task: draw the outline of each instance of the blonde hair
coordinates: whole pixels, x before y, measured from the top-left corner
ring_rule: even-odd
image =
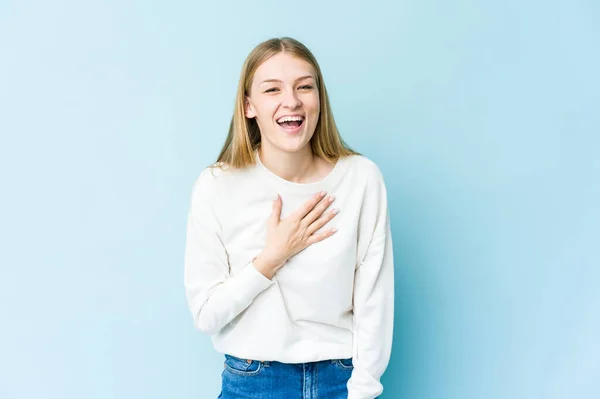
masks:
[[[240,168],[255,164],[254,151],[261,145],[261,135],[256,120],[245,117],[245,98],[249,93],[252,81],[256,71],[260,65],[278,53],[284,52],[308,62],[315,70],[320,102],[320,109],[319,118],[310,142],[313,153],[333,164],[341,157],[358,154],[343,141],[335,124],[322,74],[316,59],[307,47],[293,38],[285,37],[271,39],[258,44],[248,56],[243,64],[239,80],[233,115],[230,123],[229,132],[223,147],[214,166]]]

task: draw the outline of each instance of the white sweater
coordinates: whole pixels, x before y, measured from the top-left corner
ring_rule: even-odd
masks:
[[[280,178],[265,167],[255,151],[256,165],[241,170],[212,168],[205,168],[194,183],[188,217],[184,279],[187,299],[196,328],[211,335],[216,351],[247,359],[300,363],[340,358],[353,358],[354,369],[348,383],[349,399],[365,399],[377,397],[383,390],[380,379],[388,364],[391,351],[394,309],[394,278],[392,245],[386,189],[380,169],[368,158],[358,155],[341,158],[327,177],[320,182],[308,184],[293,183]],[[338,232],[291,257],[271,280],[257,271],[251,262],[265,247],[267,220],[278,192],[282,198],[282,219],[299,207],[314,194],[323,190],[336,197],[329,209],[339,208],[341,212],[322,228],[338,227]]]

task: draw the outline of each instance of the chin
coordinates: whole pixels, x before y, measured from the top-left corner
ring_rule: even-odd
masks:
[[[312,136],[307,137],[305,132],[301,132],[297,135],[291,136],[285,134],[280,131],[275,131],[263,137],[263,141],[268,144],[269,147],[275,150],[290,153],[295,153],[304,150],[307,146],[310,148]]]
[[[297,152],[302,150],[308,145],[310,145],[310,140],[306,140],[300,136],[292,138],[288,137],[276,137],[276,140],[268,140],[271,147],[279,151],[290,152]]]
[[[284,152],[293,153],[301,151],[307,147],[305,146],[310,146],[310,142],[304,143],[291,143],[287,142],[289,143],[274,143],[276,144],[271,146],[277,150]]]

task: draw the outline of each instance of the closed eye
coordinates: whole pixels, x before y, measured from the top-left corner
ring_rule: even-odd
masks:
[[[311,85],[303,85],[298,88],[304,90],[309,90],[313,89],[313,86]],[[271,93],[275,92],[279,90],[279,88],[275,87],[271,88],[270,88],[266,90],[265,89],[265,93]]]

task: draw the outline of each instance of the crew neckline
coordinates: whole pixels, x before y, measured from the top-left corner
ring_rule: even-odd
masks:
[[[258,148],[254,150],[254,153],[257,167],[261,173],[273,183],[276,185],[277,189],[283,192],[289,192],[297,194],[314,194],[320,191],[327,191],[327,189],[333,186],[335,182],[339,180],[347,163],[347,156],[340,157],[328,175],[318,182],[306,183],[298,183],[289,181],[277,175],[265,166],[260,159]]]

